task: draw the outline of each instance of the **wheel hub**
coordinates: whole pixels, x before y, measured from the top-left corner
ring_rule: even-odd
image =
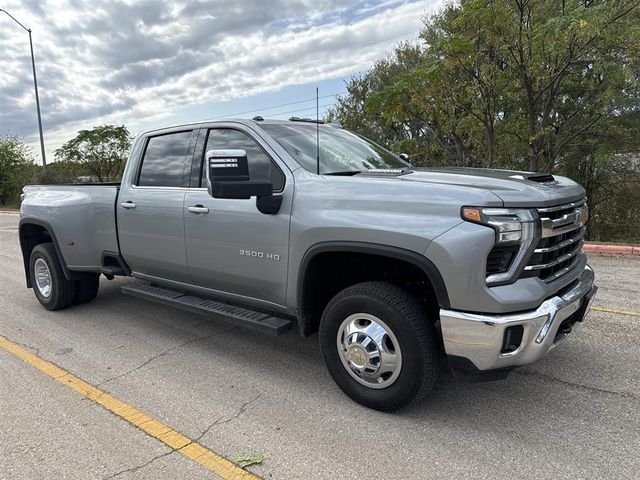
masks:
[[[41,258],[37,258],[34,265],[34,271],[35,275],[36,285],[40,294],[45,298],[49,298],[51,294],[51,276],[49,268],[45,261]]]
[[[365,313],[352,314],[344,320],[338,330],[337,339],[337,348],[342,364],[350,375],[361,384],[374,389],[387,388],[398,378],[402,364],[402,358],[398,342],[392,330],[378,317]]]
[[[359,369],[363,369],[369,362],[369,356],[366,350],[359,344],[355,343],[358,340],[354,339],[350,339],[353,343],[347,348],[346,355],[351,365],[355,368]]]

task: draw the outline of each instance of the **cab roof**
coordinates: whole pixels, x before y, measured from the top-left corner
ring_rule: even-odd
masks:
[[[316,120],[308,118],[292,117],[289,120],[264,118],[257,116],[250,119],[242,118],[223,118],[211,120],[206,120],[181,124],[170,125],[140,132],[139,136],[145,136],[153,133],[178,130],[187,127],[191,128],[200,127],[205,127],[211,125],[222,123],[237,123],[249,126],[277,124],[316,124]],[[339,126],[338,124],[319,121],[319,125],[329,125],[333,127]]]

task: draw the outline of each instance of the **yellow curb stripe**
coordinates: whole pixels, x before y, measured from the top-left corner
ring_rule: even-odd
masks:
[[[243,469],[231,461],[201,445],[130,405],[112,396],[55,365],[26,350],[0,335],[0,347],[30,365],[52,378],[113,413],[184,456],[226,480],[261,480],[258,476]]]
[[[591,307],[591,310],[609,313],[622,314],[620,315],[635,316],[640,317],[640,312],[627,311],[602,307],[594,306],[595,307]]]

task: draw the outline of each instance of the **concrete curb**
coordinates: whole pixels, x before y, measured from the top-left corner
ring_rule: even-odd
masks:
[[[640,246],[624,245],[618,245],[598,244],[586,243],[583,248],[586,253],[598,254],[605,255],[635,255],[640,256]]]

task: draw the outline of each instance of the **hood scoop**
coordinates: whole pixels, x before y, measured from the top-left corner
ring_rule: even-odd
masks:
[[[521,180],[526,180],[544,184],[556,184],[557,182],[553,175],[549,174],[543,174],[523,174],[512,175],[508,178],[511,178]]]
[[[405,168],[386,168],[382,169],[369,169],[361,173],[360,175],[365,176],[398,176],[407,174],[412,173],[412,170]]]

